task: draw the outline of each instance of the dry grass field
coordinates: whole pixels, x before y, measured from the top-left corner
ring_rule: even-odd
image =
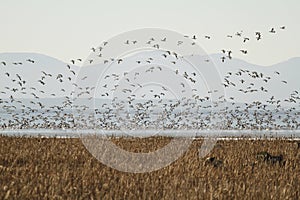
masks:
[[[0,136],[0,199],[300,199],[300,146],[296,141],[280,140],[260,140],[252,141],[246,140],[232,141],[219,141],[212,152],[205,158],[198,158],[198,149],[201,144],[201,140],[194,141],[189,150],[179,159],[172,164],[160,170],[149,173],[136,174],[120,172],[110,168],[99,162],[86,150],[80,139],[38,138],[12,137]],[[157,138],[143,139],[113,139],[114,143],[127,150],[138,152],[148,149],[153,150],[163,146],[169,142],[170,138]]]

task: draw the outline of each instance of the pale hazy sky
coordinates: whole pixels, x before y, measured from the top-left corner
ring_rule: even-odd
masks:
[[[197,42],[209,53],[218,53],[223,49],[232,49],[234,56],[256,64],[269,65],[294,57],[300,57],[300,28],[299,24],[300,14],[300,0],[249,0],[245,1],[239,0],[192,0],[188,1],[166,0],[153,0],[149,1],[135,0],[120,1],[112,0],[107,1],[95,0],[80,1],[76,0],[1,0],[0,5],[1,9],[0,16],[0,37],[1,45],[0,52],[33,52],[45,54],[67,62],[73,58],[86,58],[90,52],[90,48],[95,46],[117,34],[134,29],[152,27],[169,29],[185,34],[192,35],[196,34],[199,38]],[[245,44],[239,39],[229,39],[225,36],[241,30],[244,31],[245,36],[251,37],[250,41]],[[276,34],[267,33],[272,27],[277,28],[283,25],[287,26],[285,31],[278,30]],[[260,42],[255,41],[254,31],[262,31],[263,38]],[[248,49],[250,55],[244,56],[237,51],[241,49]],[[204,35],[211,35],[211,40],[204,39]]]

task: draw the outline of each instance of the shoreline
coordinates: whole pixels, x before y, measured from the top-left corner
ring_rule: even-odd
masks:
[[[61,138],[81,138],[86,136],[93,135],[105,137],[130,137],[145,138],[154,136],[159,137],[159,136],[168,137],[185,137],[195,139],[199,138],[223,140],[231,140],[246,139],[250,140],[265,139],[274,139],[274,138],[290,140],[300,140],[300,130],[128,130],[67,130],[69,129],[63,130],[35,129],[30,129],[26,130],[24,129],[22,130],[0,130],[0,135],[8,136],[23,137],[46,137],[50,138],[54,137]]]

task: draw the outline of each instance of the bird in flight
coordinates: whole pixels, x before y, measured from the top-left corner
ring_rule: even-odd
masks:
[[[179,41],[178,40],[177,45],[181,45],[183,42],[184,41]]]
[[[279,75],[281,74],[277,71],[273,72],[276,73],[278,75]]]
[[[247,50],[240,50],[243,54],[247,54],[248,53]]]
[[[256,39],[259,40],[261,39],[261,33],[260,32],[256,32],[255,35],[256,35]]]
[[[232,59],[232,55],[231,57],[232,51],[230,49],[228,52],[228,58],[231,59]]]
[[[45,82],[41,81],[43,80],[38,80],[38,82],[39,82],[43,85],[45,85]]]
[[[224,56],[222,57],[221,58],[222,62],[224,62],[226,58]]]
[[[272,29],[268,32],[272,33],[275,33],[275,29],[274,28],[270,28]]]
[[[35,62],[35,61],[31,59],[27,59],[26,61],[33,63]]]
[[[75,71],[71,70],[70,72],[74,75],[75,75]]]
[[[284,30],[286,27],[285,26],[281,26],[280,29]]]
[[[241,32],[238,32],[234,35],[241,37],[242,34],[242,30]]]
[[[122,59],[118,59],[117,62],[119,65],[123,60]]]
[[[245,37],[243,41],[245,43],[248,39],[248,41],[251,40],[247,37]]]

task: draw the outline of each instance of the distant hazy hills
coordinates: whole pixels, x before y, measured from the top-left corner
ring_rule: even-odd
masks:
[[[75,64],[66,63],[49,56],[33,53],[0,53],[0,98],[6,99],[12,96],[15,98],[32,98],[36,95],[41,98],[54,98],[70,96],[75,88],[76,84],[83,88],[74,93],[77,95],[82,91],[93,91],[89,89],[93,87],[100,89],[102,87],[106,88],[104,83],[110,79],[104,80],[104,73],[111,73],[115,72],[117,74],[124,73],[124,66],[130,66],[135,63],[137,59],[141,59],[142,55],[135,55],[127,60],[124,59],[122,68],[117,69],[118,65],[114,65],[111,70],[102,71],[107,66],[102,64],[80,67],[83,62],[76,60]],[[212,90],[225,83],[224,77],[232,84],[225,88],[225,94],[226,98],[233,97],[233,101],[240,102],[265,101],[273,96],[277,99],[283,100],[289,97],[294,91],[300,92],[300,57],[293,58],[271,66],[260,66],[251,64],[239,59],[228,59],[227,57],[223,63],[221,59],[222,54],[215,54],[208,56],[198,56],[196,55],[188,57],[192,60],[198,60],[198,71],[208,71],[215,66],[220,74],[220,78],[211,86],[206,90]],[[178,61],[175,65],[168,65],[173,67],[174,71],[179,67],[183,73],[184,69],[183,62]],[[162,55],[150,52],[147,57],[151,56],[155,60]],[[254,72],[258,73],[260,78],[254,78],[250,76]],[[214,79],[215,74],[201,78],[204,79]],[[98,97],[102,97],[101,94],[105,94],[105,91],[100,91]],[[102,77],[100,81],[98,75],[102,73]],[[242,92],[252,90],[258,90],[254,92]],[[188,74],[193,72],[189,69],[187,69]],[[241,74],[241,70],[246,71]],[[116,77],[113,81],[117,82]],[[104,95],[103,98],[108,98]],[[167,63],[162,64],[167,65]]]

